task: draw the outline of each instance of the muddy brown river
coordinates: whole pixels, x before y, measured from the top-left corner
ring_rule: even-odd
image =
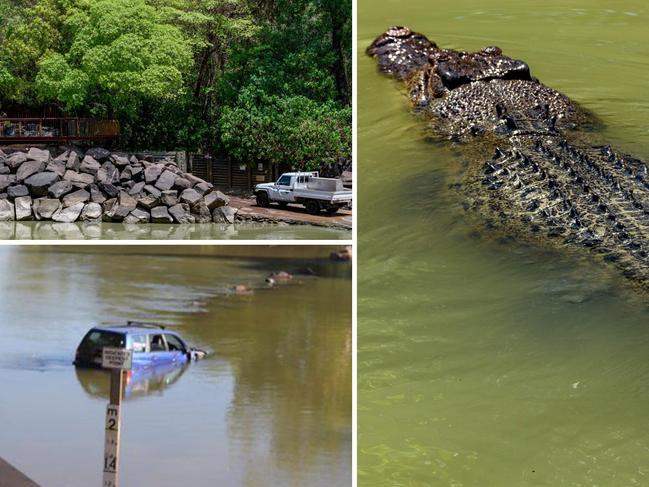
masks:
[[[101,481],[105,408],[108,401],[108,376],[102,372],[75,369],[72,363],[76,346],[90,325],[136,319],[160,322],[179,332],[189,344],[210,351],[207,359],[130,386],[122,410],[121,485],[191,486],[334,486],[351,484],[351,411],[351,264],[329,262],[327,247],[256,247],[253,254],[250,247],[92,247],[76,248],[0,247],[0,385],[0,417],[2,421],[0,455],[43,485],[55,487],[100,485]],[[263,280],[270,271],[282,269],[300,275],[290,284],[269,289]],[[240,282],[257,289],[251,296],[230,295],[229,287]]]

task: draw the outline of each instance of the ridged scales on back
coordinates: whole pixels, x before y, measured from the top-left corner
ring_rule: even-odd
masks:
[[[463,142],[466,154],[471,160],[462,184],[467,208],[489,227],[532,242],[589,249],[618,266],[626,276],[645,290],[649,290],[649,175],[646,163],[606,146],[592,145],[592,130],[597,124],[595,118],[564,95],[542,84],[532,76],[526,63],[504,56],[499,48],[491,47],[472,53],[441,49],[422,35],[403,27],[393,27],[377,38],[367,50],[368,54],[376,58],[382,71],[404,81],[414,108],[427,116],[436,136]]]

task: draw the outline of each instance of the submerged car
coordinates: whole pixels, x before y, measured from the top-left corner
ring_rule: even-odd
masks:
[[[133,351],[132,369],[152,367],[158,367],[165,364],[182,364],[205,357],[205,351],[189,347],[175,331],[166,330],[163,325],[133,321],[129,321],[126,325],[93,327],[86,334],[77,348],[74,363],[78,367],[102,368],[102,352],[104,347],[125,348]]]

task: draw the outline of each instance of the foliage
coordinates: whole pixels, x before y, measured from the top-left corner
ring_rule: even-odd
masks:
[[[136,148],[181,148],[226,151],[239,162],[252,163],[262,160],[311,168],[325,161],[351,153],[351,0],[0,0],[0,101],[36,106],[42,103],[57,103],[70,115],[119,118],[122,128],[121,145]]]
[[[302,169],[312,170],[319,168],[321,164],[335,161],[341,157],[349,157],[351,145],[351,108],[339,109],[332,103],[319,103],[303,96],[283,97],[247,89],[239,96],[239,102],[236,107],[225,109],[221,118],[222,139],[225,146],[233,156],[239,160],[252,162],[259,161],[268,161],[272,163],[287,163]]]

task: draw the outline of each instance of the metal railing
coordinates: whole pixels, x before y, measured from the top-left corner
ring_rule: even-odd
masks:
[[[101,120],[85,118],[19,118],[1,117],[0,122],[0,142],[66,142],[78,140],[104,140],[118,137],[121,131],[118,120]]]

